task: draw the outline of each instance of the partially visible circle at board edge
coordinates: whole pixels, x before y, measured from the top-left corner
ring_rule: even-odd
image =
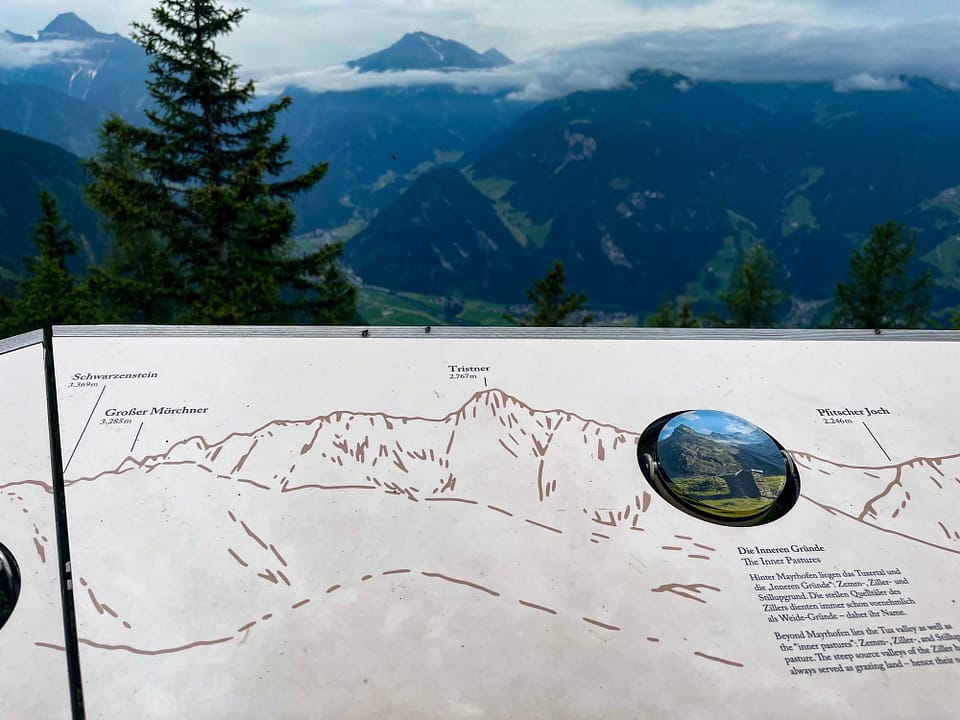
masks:
[[[0,543],[0,631],[5,625],[15,609],[20,593],[21,581],[20,570],[15,558],[6,546]]]

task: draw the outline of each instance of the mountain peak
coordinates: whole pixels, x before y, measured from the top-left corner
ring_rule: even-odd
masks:
[[[100,36],[99,32],[73,12],[68,12],[57,15],[40,33],[41,37],[51,35],[78,38],[94,38]]]
[[[471,48],[457,41],[442,38],[423,31],[415,31],[406,34],[398,41],[386,49],[348,62],[347,67],[356,68],[361,72],[381,72],[430,69],[435,70],[474,69],[492,68],[512,63],[509,59],[494,49],[489,50],[482,55]]]
[[[481,54],[481,57],[487,61],[490,67],[501,67],[515,64],[512,60],[496,48],[491,48]]]

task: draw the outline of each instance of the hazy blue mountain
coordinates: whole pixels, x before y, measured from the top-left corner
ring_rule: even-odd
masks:
[[[131,119],[139,118],[147,98],[145,83],[148,63],[146,55],[141,47],[119,34],[110,34],[99,32],[73,13],[63,13],[41,30],[36,37],[8,32],[7,37],[21,44],[42,43],[53,40],[74,41],[74,46],[64,53],[44,62],[34,63],[27,67],[0,68],[0,82],[43,86],[120,114]]]
[[[397,42],[384,50],[347,62],[347,67],[356,68],[361,72],[379,72],[424,69],[469,69],[492,68],[512,64],[511,60],[493,47],[482,54],[459,42],[442,38],[423,32],[407,33]]]
[[[58,91],[40,85],[10,84],[0,83],[0,128],[55,144],[79,156],[86,157],[96,152],[98,128],[109,114],[107,109],[79,99],[70,97]]]
[[[491,48],[480,55],[485,60],[488,66],[493,67],[502,67],[514,64],[511,59],[495,48]]]
[[[806,301],[832,297],[836,283],[845,277],[851,252],[873,225],[892,217],[908,221],[919,232],[921,252],[941,273],[937,305],[955,305],[960,299],[960,258],[950,242],[960,231],[960,199],[950,194],[960,182],[960,94],[920,79],[906,78],[907,91],[837,93],[829,84],[745,86],[693,81],[671,73],[637,71],[625,89],[576,93],[538,106],[473,149],[461,162],[461,170],[487,198],[487,206],[528,251],[527,282],[517,286],[515,300],[523,301],[523,289],[554,259],[564,261],[571,288],[585,289],[592,302],[637,312],[652,310],[664,295],[690,294],[703,310],[718,303],[742,248],[760,238],[777,254],[793,295]],[[382,222],[371,227],[366,247],[382,247],[377,255],[386,276],[395,267],[394,287],[417,291],[417,275],[404,276],[392,262],[388,228]],[[439,230],[430,241],[445,258],[450,242]],[[463,277],[462,290],[468,294],[481,290],[469,277]],[[480,208],[472,201],[461,212],[468,221]],[[434,226],[428,213],[420,219],[427,229]]]
[[[397,287],[395,272],[405,280],[414,277],[420,291],[435,294],[452,294],[462,287],[467,277],[474,292],[496,300],[510,301],[518,286],[523,287],[527,282],[521,270],[530,263],[527,254],[503,225],[485,198],[454,168],[437,169],[416,180],[397,202],[377,217],[369,228],[347,244],[345,259],[367,284]],[[380,261],[385,252],[389,258],[389,264]],[[445,238],[441,244],[435,240],[439,237]]]
[[[346,92],[314,93],[292,87],[285,92],[295,98],[291,109],[279,117],[278,132],[286,133],[291,141],[292,172],[324,159],[331,163],[327,178],[313,191],[297,201],[299,232],[346,227],[348,233],[364,224],[427,170],[456,162],[467,151],[486,136],[521,115],[530,105],[503,101],[503,96],[456,91],[451,85],[407,88],[377,88]],[[141,48],[120,36],[100,33],[71,12],[60,15],[40,32],[39,39],[17,34],[16,41],[32,43],[47,39],[71,39],[79,42],[78,49],[67,57],[26,69],[0,70],[0,127],[57,144],[83,157],[92,154],[98,145],[96,131],[109,111],[117,111],[135,121],[142,119],[147,62]],[[503,62],[495,50],[490,50],[486,67]],[[438,46],[455,58],[453,45],[474,52],[456,42],[448,48],[443,40]],[[127,63],[123,69],[114,67],[117,57]],[[115,88],[117,82],[128,83],[126,88]],[[97,84],[109,82],[104,89]]]
[[[39,34],[39,40],[59,38],[84,38],[95,39],[104,36],[87,23],[72,12],[58,14]]]
[[[82,191],[85,180],[79,158],[52,144],[39,141],[0,129],[0,252],[0,277],[8,277],[22,270],[22,257],[36,253],[33,237],[33,229],[39,217],[39,204],[38,195],[41,188],[46,188],[57,198],[61,215],[72,225],[81,248],[72,266],[76,271],[88,263],[103,259],[107,248],[107,239],[99,228],[96,216],[83,200]]]
[[[293,98],[292,107],[278,118],[278,130],[289,137],[294,170],[301,170],[314,162],[329,161],[328,175],[315,189],[296,201],[300,232],[367,222],[427,170],[457,162],[468,150],[524,113],[532,105],[505,101],[502,96],[462,92],[448,85],[400,88],[372,88],[346,92],[313,93],[293,87],[285,92]]]
[[[486,94],[461,90],[451,85],[369,88],[352,91],[315,93],[299,88],[289,88],[284,92],[295,100],[289,110],[278,118],[278,131],[287,135],[292,146],[293,171],[301,171],[316,161],[329,161],[328,175],[316,188],[297,200],[298,230],[304,233],[336,230],[339,237],[350,237],[426,171],[455,163],[469,150],[523,114],[534,104],[505,101],[506,92]],[[494,48],[481,55],[461,43],[418,32],[409,34],[387,49],[347,63],[363,72],[416,69],[492,68],[512,62]]]

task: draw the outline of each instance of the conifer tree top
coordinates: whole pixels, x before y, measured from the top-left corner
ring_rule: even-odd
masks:
[[[153,24],[135,23],[133,37],[151,57],[147,87],[155,106],[146,112],[147,127],[136,127],[115,116],[104,125],[101,154],[86,165],[95,179],[87,191],[91,200],[125,236],[126,261],[113,265],[139,288],[153,283],[136,264],[134,246],[148,247],[153,258],[168,258],[164,278],[174,284],[169,295],[185,306],[172,320],[220,324],[246,323],[341,322],[354,316],[355,291],[335,265],[343,246],[336,243],[313,252],[292,253],[290,239],[296,222],[290,199],[321,181],[328,165],[320,161],[298,176],[285,175],[289,145],[287,137],[274,135],[277,115],[291,104],[288,96],[257,110],[250,107],[255,91],[253,82],[240,83],[237,65],[218,50],[217,41],[234,30],[248,11],[208,0],[161,0],[152,12]]]

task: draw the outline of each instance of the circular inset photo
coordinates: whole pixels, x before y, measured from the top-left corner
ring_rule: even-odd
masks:
[[[644,475],[661,497],[687,513],[715,523],[731,525],[756,525],[770,522],[782,516],[792,508],[799,496],[800,481],[796,466],[780,444],[761,428],[740,417],[718,410],[689,410],[664,416],[653,423],[642,434],[638,447],[638,458]]]
[[[6,547],[0,542],[0,629],[2,629],[13,612],[20,593],[20,571],[15,559]]]

